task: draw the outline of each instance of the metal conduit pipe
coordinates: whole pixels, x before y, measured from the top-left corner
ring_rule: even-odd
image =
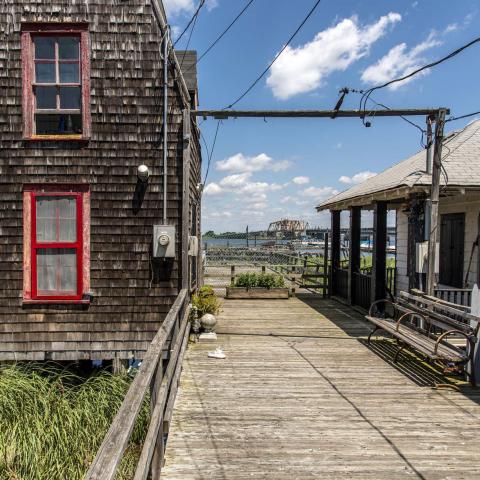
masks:
[[[168,27],[164,36],[163,54],[164,58],[164,70],[163,107],[163,224],[167,225],[167,199],[168,177],[168,60],[169,32]]]

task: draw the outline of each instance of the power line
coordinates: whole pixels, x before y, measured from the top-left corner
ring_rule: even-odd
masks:
[[[208,54],[235,24],[240,18],[247,10],[255,0],[250,0],[240,12],[234,19],[225,29],[200,56],[197,61],[197,64]],[[190,69],[194,67],[192,66]]]
[[[188,50],[191,40],[198,18],[198,14],[197,14],[193,22],[192,28],[191,28],[187,43],[185,48],[183,51],[182,60],[181,58],[180,66],[180,70],[182,69],[183,63],[185,59],[186,54]],[[201,7],[202,6],[199,6],[199,10]]]
[[[207,168],[203,184],[205,185],[207,181],[211,162],[214,152],[216,144],[218,134],[220,125],[221,125],[221,120],[219,120],[217,124],[216,130],[213,142],[211,151],[208,153],[208,148],[207,146],[208,161]],[[206,141],[205,144],[206,146]]]
[[[199,6],[197,8],[195,12],[190,20],[187,25],[179,36],[175,41],[173,45],[174,49],[175,47],[192,24],[192,23],[196,22],[196,18],[197,18],[200,12],[200,11],[204,5],[206,0],[200,0]]]
[[[451,117],[446,120],[446,122],[449,122],[458,120],[474,116],[480,114],[480,111],[476,111],[476,112],[471,113],[460,116],[455,117]]]
[[[274,58],[272,61],[267,67],[256,79],[236,100],[224,109],[230,109],[242,100],[258,83],[265,75],[270,69],[276,61],[294,39],[314,12],[321,2],[321,0],[317,0],[309,12],[295,31],[288,40],[287,42],[280,51]]]
[[[440,59],[423,66],[399,78],[394,79],[387,82],[381,85],[376,86],[369,89],[364,92],[360,101],[360,109],[365,111],[366,107],[366,103],[372,92],[384,88],[395,83],[403,81],[414,76],[423,71],[427,69],[438,65],[452,58],[462,52],[466,49],[479,42],[480,42],[480,37],[477,37],[468,43],[458,48],[449,54],[445,56]]]

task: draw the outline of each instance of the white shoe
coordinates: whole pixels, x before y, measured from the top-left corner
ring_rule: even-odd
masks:
[[[208,357],[213,358],[221,359],[225,359],[226,357],[226,356],[223,351],[220,347],[216,347],[218,348],[214,351],[212,351],[208,352]]]

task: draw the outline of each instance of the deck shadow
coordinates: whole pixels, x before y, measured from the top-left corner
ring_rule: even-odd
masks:
[[[372,329],[371,325],[363,319],[359,312],[333,299],[325,299],[319,295],[311,294],[300,294],[296,297],[310,307],[327,318],[333,324],[339,328],[349,336],[355,339],[418,386],[434,388],[438,385],[446,385],[457,390],[474,402],[480,405],[480,388],[473,387],[465,380],[459,376],[449,375],[444,374],[440,365],[424,360],[412,350],[407,348],[400,353],[397,362],[393,362],[398,349],[396,342],[381,332],[377,332],[370,343],[366,342],[368,335]],[[339,318],[338,313],[343,314],[344,318]]]

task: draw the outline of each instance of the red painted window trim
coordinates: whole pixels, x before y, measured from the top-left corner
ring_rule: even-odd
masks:
[[[83,294],[83,194],[80,192],[41,192],[33,191],[30,196],[31,198],[31,266],[32,278],[31,282],[32,292],[31,300],[82,300]],[[37,285],[37,250],[46,248],[55,249],[65,248],[76,249],[77,267],[77,291],[75,295],[43,295],[38,292]],[[36,232],[36,199],[43,196],[60,196],[64,197],[68,196],[76,198],[76,210],[77,216],[76,223],[77,229],[75,242],[38,242]]]
[[[23,100],[24,139],[30,140],[53,141],[88,140],[91,135],[90,96],[90,53],[88,24],[78,23],[22,23],[21,36],[22,62],[23,92],[22,94]],[[78,34],[80,38],[80,57],[82,134],[66,135],[34,135],[34,119],[35,111],[33,89],[34,72],[33,35],[64,35],[66,34]]]

